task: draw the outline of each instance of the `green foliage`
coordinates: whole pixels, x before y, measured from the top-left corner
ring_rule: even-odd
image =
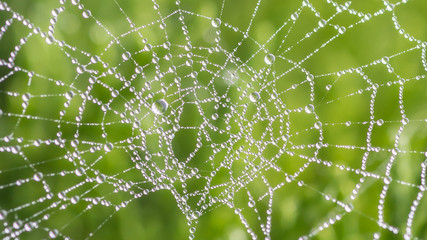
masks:
[[[80,7],[72,2],[15,0],[7,2],[10,10],[0,10],[0,24],[10,21],[0,37],[0,207],[8,213],[2,223],[0,237],[12,238],[15,230],[22,239],[46,239],[54,228],[59,230],[59,237],[106,239],[183,239],[194,234],[196,239],[250,239],[250,231],[259,238],[292,239],[307,236],[317,239],[368,239],[379,233],[385,239],[404,238],[412,205],[425,185],[425,166],[427,106],[426,83],[426,4],[423,0],[401,1],[354,1],[348,6],[342,1],[224,0],[145,1],[131,0],[80,1]],[[426,199],[421,197],[415,212],[411,237],[427,238]],[[153,114],[152,104],[162,99],[169,105],[163,114]],[[270,53],[275,56],[274,64],[266,64],[265,56]],[[53,28],[54,44],[48,44],[49,28]],[[26,223],[38,223],[31,231],[23,230]],[[214,18],[222,19],[219,28],[211,25]],[[61,7],[65,10],[53,18],[53,10]],[[327,20],[326,27],[318,27],[321,19]],[[37,173],[43,173],[42,181],[34,180]],[[30,29],[21,17],[35,25]],[[85,169],[84,175],[76,172],[81,166]],[[73,204],[72,196],[79,196],[78,202]],[[392,11],[387,11],[387,4],[395,6]],[[106,181],[96,181],[103,174]],[[33,32],[39,26],[42,33]],[[28,102],[23,96],[30,93]],[[102,61],[91,61],[98,56]],[[123,57],[128,51],[132,57]],[[251,98],[255,92],[260,98]]]

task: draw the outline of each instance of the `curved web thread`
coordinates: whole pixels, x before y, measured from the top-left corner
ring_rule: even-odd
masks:
[[[255,35],[259,16],[269,1],[251,1],[249,19],[244,25],[233,24],[228,12],[233,5],[226,1],[221,2],[217,15],[205,15],[178,1],[174,3],[152,1],[149,5],[152,19],[137,21],[120,1],[107,1],[123,21],[116,28],[91,2],[61,1],[54,8],[46,22],[37,24],[11,3],[1,2],[0,9],[5,20],[1,29],[2,49],[2,60],[1,147],[1,205],[2,237],[6,239],[23,238],[98,238],[117,214],[160,192],[168,192],[185,218],[190,239],[203,236],[203,220],[223,210],[235,217],[248,238],[274,238],[283,235],[303,239],[315,237],[326,238],[331,231],[353,225],[353,220],[369,222],[369,227],[360,226],[355,232],[375,239],[396,235],[409,239],[423,236],[422,227],[425,223],[422,213],[426,166],[425,138],[417,136],[427,120],[423,110],[424,95],[416,90],[425,87],[426,43],[407,32],[399,20],[399,10],[410,4],[406,1],[388,2],[366,10],[354,3],[301,1],[290,14],[280,18],[279,26],[261,42]],[[391,27],[391,32],[402,41],[398,49],[376,58],[343,67],[337,62],[335,67],[324,62],[346,36],[356,37],[365,34],[363,27],[370,24]],[[93,49],[70,39],[56,28],[68,21],[78,21],[91,26],[86,33],[101,31],[108,41]],[[291,215],[292,209],[281,210],[280,205],[305,208],[318,202],[318,215],[304,223],[288,223],[301,229],[280,230],[280,215]],[[63,64],[62,71],[27,63],[21,55],[33,57],[30,49],[47,48],[46,55]],[[77,221],[94,221],[89,227],[75,233]],[[13,28],[19,29],[13,42],[7,42]],[[397,217],[389,214],[396,207],[402,209]],[[407,198],[398,199],[402,192],[407,193]],[[297,198],[301,203],[288,203]],[[390,203],[393,196],[399,203]],[[301,208],[303,219],[307,212]],[[410,170],[398,171],[403,166]],[[80,38],[89,37],[80,33]]]

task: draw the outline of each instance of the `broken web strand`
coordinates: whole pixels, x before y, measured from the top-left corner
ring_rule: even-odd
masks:
[[[95,151],[105,151],[106,153],[111,151],[113,147],[112,143],[107,143],[99,145],[95,143],[88,143],[90,144],[97,145]],[[253,91],[250,95],[251,102],[256,103],[260,100],[261,100],[258,92],[254,89],[256,91]],[[242,35],[246,37],[247,33],[249,32],[250,26],[252,22],[256,15],[256,11],[261,1],[258,1],[253,15],[252,15],[248,30]],[[250,235],[254,238],[256,237],[256,233],[252,230],[251,229],[247,222],[242,220],[242,222],[246,227]],[[342,207],[346,212],[351,212],[352,209],[349,204],[346,204],[338,202],[338,205]],[[390,231],[395,232],[397,231],[396,228],[390,227],[388,227],[380,221],[378,226],[385,228],[389,228]],[[53,43],[57,41],[51,36],[47,36],[46,34],[46,40],[47,44],[51,44]],[[310,56],[315,54],[318,50],[315,50],[314,52],[309,55],[303,60],[297,63],[295,67],[295,68],[299,68],[299,65],[304,61],[310,57]],[[81,118],[84,111],[84,105],[87,103],[82,104],[83,108],[80,115],[76,117],[77,123],[77,125],[81,125],[79,120]],[[49,231],[49,235],[50,237],[54,237],[58,235],[58,231],[54,229]],[[305,71],[309,74],[307,81],[312,82],[313,82],[313,80],[317,79],[317,76],[313,76],[312,78],[308,70]],[[327,124],[319,122],[321,123],[314,127],[320,131],[322,131],[322,126],[327,126],[325,125]],[[91,15],[86,9],[83,13],[82,17],[86,18],[91,17]],[[317,234],[319,231],[323,230],[323,227],[321,227],[316,230],[312,232],[309,236],[313,236]],[[24,103],[28,103],[30,98],[26,97],[28,96],[24,94],[22,96]],[[41,178],[40,174],[36,173],[34,176],[34,181],[39,181]],[[129,60],[130,56],[125,51],[123,59],[124,61]],[[395,136],[397,142],[403,129],[403,125],[399,130],[399,134]],[[255,207],[257,201],[253,200],[250,200],[250,205],[252,205],[248,207]],[[391,149],[387,150],[389,151],[394,155],[398,153],[398,151],[400,150]],[[371,102],[371,113],[373,110],[373,103],[375,99],[375,95],[374,93]],[[345,30],[340,27],[340,28],[336,29],[338,30],[339,34],[344,34]],[[273,161],[271,161],[263,159],[267,166],[268,165],[273,164]],[[316,160],[312,159],[313,162],[330,164],[326,162],[320,160]],[[287,113],[289,114],[293,112],[298,112],[303,110],[301,109],[294,109],[296,110],[291,110]],[[269,235],[269,227],[265,228],[264,234],[267,236]],[[342,170],[348,171],[352,171],[356,172],[358,169],[352,169],[346,168]],[[237,48],[237,46],[231,53],[227,53],[229,54],[228,56],[231,56],[236,52]],[[305,84],[304,83],[300,83],[300,84],[292,87],[289,91],[293,89],[298,88],[301,84]],[[81,66],[78,66],[76,70],[78,74],[83,71],[79,67]],[[69,200],[73,203],[74,202],[78,202],[77,198],[72,198]],[[389,165],[391,166],[394,160],[393,156],[390,159]],[[196,219],[198,214],[194,215],[192,213],[190,218],[195,219]],[[372,128],[373,125],[371,120],[371,122],[369,122],[371,128],[368,132],[368,136]],[[291,20],[295,20],[299,17],[297,16],[291,16]],[[113,95],[115,95],[120,96],[115,93],[116,90],[112,90],[112,88],[110,88]],[[19,229],[20,223],[18,222],[14,222],[17,224],[13,224]],[[332,38],[321,47],[325,46],[330,42],[332,42],[333,38]],[[399,98],[403,90],[403,86],[401,86],[399,94]],[[311,87],[311,91],[313,95],[313,84],[315,83],[310,83]],[[72,191],[74,189],[79,187],[79,185],[75,186],[68,191]],[[281,75],[274,79],[279,80],[280,78],[284,76],[285,75]],[[24,110],[21,114],[21,116],[25,116],[25,107]],[[19,150],[15,149],[9,149],[12,151],[19,152]],[[255,173],[253,177],[257,178],[258,173]],[[146,102],[145,107],[150,106],[150,104]],[[106,139],[106,132],[103,128],[103,132],[105,135],[104,139],[105,137]],[[225,50],[219,47],[219,50],[222,51],[226,52]],[[76,51],[76,49],[72,47],[70,47],[71,50]],[[399,103],[402,107],[403,105],[403,100]],[[251,194],[249,190],[247,192],[250,197],[252,195]],[[381,216],[382,214],[380,211],[379,213],[379,217],[381,220]],[[103,179],[101,178],[99,174],[96,179]],[[375,118],[372,112],[371,114],[371,118]],[[287,128],[291,128],[291,124],[288,124]],[[104,121],[102,121],[102,127],[105,125]],[[221,202],[224,204],[229,203],[226,201]],[[224,26],[231,26],[225,23],[224,22]],[[314,110],[310,110],[305,112],[309,113]],[[6,116],[12,116],[7,113],[6,112]],[[240,216],[244,219],[244,215],[238,215]],[[408,217],[408,226],[410,221],[409,220],[410,218]],[[78,1],[73,1],[73,3],[78,3]],[[308,2],[304,1],[303,3],[304,5]],[[230,59],[231,61],[231,57],[230,57],[226,60],[228,61]],[[396,149],[397,149],[398,145],[398,143],[396,143]],[[116,209],[120,208],[120,206],[116,206]],[[337,5],[336,3],[332,2],[333,5]],[[385,194],[387,190],[384,190],[383,193]],[[380,11],[380,15],[381,14],[385,13],[383,12]],[[19,126],[19,120],[17,124],[16,126]],[[256,72],[252,69],[252,73]],[[217,92],[213,94],[217,96]],[[368,145],[369,143],[369,135],[368,137]],[[123,202],[125,206],[127,202]],[[45,96],[40,96],[43,97],[48,97],[47,95]],[[334,100],[339,102],[339,99]],[[403,121],[406,119],[402,118],[402,122]],[[408,123],[406,123],[401,122],[405,125]],[[383,178],[388,180],[388,177]],[[301,184],[302,186],[306,186],[307,185]],[[361,94],[358,92],[354,94]],[[316,119],[318,119],[318,117],[316,114]],[[100,180],[100,181],[96,180],[98,182],[103,182]],[[369,146],[365,149],[368,150]],[[386,8],[390,8],[388,5]],[[366,89],[367,92],[370,89]],[[96,103],[100,103],[97,100]],[[404,116],[404,113],[402,113],[402,116]],[[22,155],[22,152],[18,153]],[[147,168],[149,167],[147,166],[143,166]],[[183,196],[179,196],[180,199]],[[314,147],[312,146],[306,146],[309,147]],[[29,162],[28,159],[25,161]],[[261,178],[263,177],[261,173]],[[365,124],[369,124],[367,123],[362,123]],[[270,207],[269,211],[272,208]],[[130,21],[128,17],[127,19]],[[59,43],[57,44],[61,44],[63,43]],[[116,43],[112,43],[112,45],[114,44]],[[280,93],[278,94],[282,94],[284,93]],[[256,117],[260,117],[262,116],[258,116]],[[34,119],[38,119],[37,117]],[[80,170],[79,171],[76,170],[78,173]],[[380,204],[381,206],[381,202],[380,200]],[[255,210],[257,212],[256,207]],[[347,71],[351,71],[351,68],[350,70]],[[159,111],[162,112],[163,110]],[[78,134],[77,137],[75,138],[78,138]],[[172,152],[169,153],[173,154]],[[100,83],[99,80],[98,83]],[[311,107],[308,108],[311,109]],[[19,183],[22,184],[22,182]],[[257,200],[260,201],[260,199]],[[251,202],[254,201],[254,203]],[[288,120],[289,122],[289,117]],[[18,142],[20,141],[19,139]],[[192,231],[191,229],[190,232]]]

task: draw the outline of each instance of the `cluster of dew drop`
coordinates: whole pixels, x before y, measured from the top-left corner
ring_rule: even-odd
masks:
[[[158,100],[154,101],[151,108],[154,114],[155,113],[157,115],[161,115],[165,113],[166,112],[168,108],[168,103],[163,99]]]

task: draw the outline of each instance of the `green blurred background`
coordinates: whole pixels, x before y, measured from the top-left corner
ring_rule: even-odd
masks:
[[[160,59],[159,71],[166,71],[173,64],[163,58],[169,51],[161,46],[166,42],[165,31],[160,28],[160,16],[165,17],[167,36],[177,73],[183,79],[179,88],[173,83],[174,78],[168,75],[159,82],[151,82],[151,90],[154,94],[147,106],[157,99],[166,99],[170,108],[160,120],[151,115],[142,119],[140,130],[150,131],[154,127],[162,127],[164,131],[172,129],[166,118],[188,127],[200,126],[204,120],[193,103],[196,99],[193,94],[182,96],[174,93],[181,89],[203,86],[210,90],[197,89],[197,96],[207,102],[200,105],[208,119],[216,112],[220,119],[212,121],[213,126],[223,129],[230,124],[233,133],[241,131],[237,122],[226,124],[224,115],[230,112],[230,102],[241,106],[248,104],[244,125],[252,122],[254,126],[250,134],[255,140],[264,141],[262,135],[269,126],[274,137],[280,137],[280,130],[286,126],[279,121],[259,120],[259,116],[274,116],[280,113],[270,95],[275,90],[286,109],[295,110],[310,104],[311,89],[301,69],[292,70],[281,78],[275,79],[293,67],[288,61],[299,62],[311,53],[317,52],[299,65],[315,76],[313,88],[315,111],[323,125],[323,142],[330,145],[319,150],[318,159],[360,170],[369,126],[371,93],[368,82],[355,72],[336,77],[338,71],[365,66],[388,55],[392,72],[382,63],[364,67],[363,71],[373,83],[379,84],[374,106],[374,120],[383,119],[385,123],[372,129],[371,144],[380,151],[370,152],[365,170],[383,178],[400,125],[399,80],[404,77],[403,103],[406,115],[411,120],[402,132],[398,146],[400,150],[391,171],[392,182],[384,206],[384,221],[400,229],[397,236],[377,225],[379,196],[384,185],[383,179],[366,178],[353,204],[354,211],[343,216],[342,220],[316,234],[312,239],[371,239],[375,232],[381,233],[383,239],[403,239],[407,217],[421,181],[421,162],[425,161],[427,133],[427,84],[425,78],[415,79],[426,71],[423,65],[422,48],[397,31],[392,18],[394,13],[405,32],[422,41],[427,39],[427,2],[414,0],[363,23],[347,28],[361,18],[347,12],[341,13],[331,19],[328,26],[319,30],[303,41],[306,34],[318,26],[319,16],[326,20],[335,14],[337,8],[323,1],[310,1],[318,16],[300,1],[263,0],[258,3],[254,0],[182,0],[179,7],[172,1],[156,1],[160,9],[155,10],[152,1],[128,0],[80,1],[94,18],[82,18],[82,10],[68,1],[63,5],[51,0],[15,0],[6,2],[11,8],[45,32],[53,25],[55,38],[77,49],[48,44],[40,34],[35,34],[22,46],[13,62],[24,70],[6,77],[12,70],[6,66],[0,66],[0,108],[5,113],[0,118],[0,137],[11,136],[11,140],[0,139],[0,146],[20,146],[24,157],[0,151],[0,186],[32,177],[34,172],[30,165],[45,175],[44,179],[55,195],[52,199],[24,208],[8,215],[2,231],[18,219],[24,220],[36,214],[36,220],[49,211],[49,204],[59,200],[55,194],[86,179],[73,174],[59,175],[60,171],[73,172],[77,167],[63,157],[78,149],[79,157],[89,164],[101,159],[94,168],[106,175],[114,177],[92,190],[85,197],[103,196],[116,205],[133,198],[128,191],[113,193],[125,181],[137,182],[139,187],[130,188],[136,192],[152,187],[135,167],[127,139],[140,133],[132,128],[132,124],[90,125],[81,126],[42,119],[59,119],[59,111],[68,109],[62,120],[74,122],[84,99],[76,95],[65,109],[64,93],[86,91],[91,73],[76,74],[77,63],[87,64],[92,56],[97,55],[125,79],[135,78],[130,85],[139,90],[156,75],[156,68],[151,62],[154,51]],[[74,239],[82,239],[94,232],[93,239],[186,239],[189,233],[186,217],[178,207],[169,190],[160,190],[134,200],[115,214],[114,207],[95,206],[89,210],[83,210],[90,204],[82,201],[65,209],[51,212],[49,220],[40,223],[40,228],[21,235],[22,240],[47,238],[47,229],[64,227],[60,232]],[[349,197],[362,175],[321,164],[311,164],[297,178],[274,192],[271,229],[271,239],[296,239],[316,229],[331,217],[344,212],[343,208],[325,198],[325,193],[344,203],[351,203]],[[308,161],[301,156],[313,157],[320,132],[312,127],[316,121],[313,114],[295,111],[289,115],[290,137],[289,152],[278,158],[276,164],[283,172],[266,170],[234,195],[234,205],[241,209],[250,226],[259,237],[263,237],[258,216],[265,221],[268,197],[256,203],[257,214],[248,205],[248,190],[257,199],[269,191],[260,175],[264,175],[271,187],[285,182],[285,173],[293,174]],[[217,204],[208,208],[198,220],[195,235],[196,239],[251,239],[238,217],[227,205]],[[202,140],[203,147],[185,166],[199,168],[201,179],[188,179],[186,188],[178,180],[174,185],[180,194],[190,193],[204,188],[206,183],[203,179],[230,156],[223,151],[214,155],[210,143],[223,143],[228,137],[210,130],[212,141]],[[112,89],[95,84],[89,95],[103,102],[111,102],[110,108],[124,113],[124,105],[134,95],[117,76],[110,75],[99,79]],[[41,182],[30,181],[19,186],[0,188],[0,209],[10,210],[46,195]],[[31,31],[15,18],[0,39],[0,58],[7,60],[22,38]],[[194,151],[198,136],[197,130],[179,130],[170,144],[176,157],[182,163]],[[230,181],[230,175],[237,178],[244,167],[253,169],[260,161],[250,154],[242,153],[233,156],[232,174],[225,167],[212,180],[214,184]],[[97,103],[84,104],[83,123],[118,122],[121,118],[111,112],[104,115]],[[417,208],[412,233],[420,239],[427,238],[427,205],[424,198]],[[381,0],[359,0],[352,3],[349,8],[372,15],[385,6]],[[147,146],[148,152],[167,152],[167,145],[159,146],[160,134],[152,134],[144,141],[132,144]],[[191,40],[194,64],[191,68],[183,66],[187,58],[183,46],[187,43],[179,15],[184,16],[185,27]],[[227,52],[232,52],[241,41],[231,61],[226,64],[227,56],[222,52],[209,54],[206,49],[214,47],[218,29],[221,40],[218,45]],[[144,70],[145,77],[135,75],[135,62],[122,60],[124,49],[132,53],[136,64],[149,65]],[[235,151],[242,147],[251,154],[258,154],[257,145],[242,139],[229,148]],[[64,148],[55,144],[34,146],[34,140],[57,139],[58,130],[66,141]],[[271,68],[274,73],[266,73],[264,57],[268,52],[279,56]],[[319,47],[337,34],[333,25],[346,26],[348,31],[317,51]],[[112,152],[89,151],[90,147],[103,146],[108,142],[116,143]],[[277,154],[279,148],[269,145],[260,155],[268,159]],[[235,82],[230,86],[221,80],[240,68]],[[136,117],[142,117],[151,112],[147,107],[132,103],[132,110],[142,108]],[[52,10],[62,6],[66,8],[51,26]],[[23,112],[21,96],[26,93],[32,94],[28,108]],[[259,92],[262,98],[254,105],[247,96],[253,91]],[[78,196],[89,190],[95,184],[91,183],[72,191]],[[77,130],[81,144],[76,149],[69,144]],[[208,70],[218,73],[219,77],[203,71],[201,61],[208,58]],[[0,11],[1,24],[12,17],[12,12]],[[136,53],[146,46],[143,37],[153,46],[152,52]],[[212,18],[220,18],[223,24],[217,29],[211,26]],[[291,20],[280,29],[296,10],[300,15],[294,24]],[[262,80],[250,81],[254,71],[261,71]],[[160,166],[164,165],[162,157],[153,156],[151,161]],[[222,196],[223,188],[211,190],[210,196]],[[98,63],[90,66],[93,71],[107,71]],[[111,90],[120,90],[120,98],[111,98]],[[187,75],[193,71],[200,71],[196,81]],[[242,38],[250,22],[249,39]],[[225,96],[216,104],[212,96]],[[138,30],[132,30],[127,18],[134,23]],[[120,43],[110,46],[114,35]],[[88,171],[88,177],[94,177],[99,173]],[[340,148],[336,145],[357,147],[353,149]],[[38,74],[29,78],[28,70]],[[18,116],[37,116],[36,120]],[[101,136],[103,130],[109,135],[105,138]],[[305,186],[296,185],[301,179]],[[60,80],[65,86],[58,85],[56,80]],[[183,111],[180,116],[174,109]],[[141,158],[147,153],[140,151]],[[362,89],[361,94],[352,94]]]

